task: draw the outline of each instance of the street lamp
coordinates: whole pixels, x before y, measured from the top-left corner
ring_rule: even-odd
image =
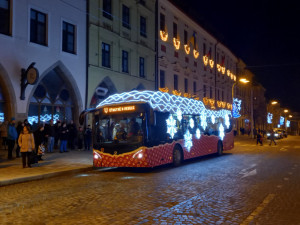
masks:
[[[278,104],[278,102],[276,101],[272,101],[271,104],[274,105]]]

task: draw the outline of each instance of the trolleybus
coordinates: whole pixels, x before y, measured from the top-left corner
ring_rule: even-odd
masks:
[[[172,163],[177,166],[181,164],[184,160],[210,154],[216,154],[221,155],[223,151],[229,150],[234,147],[234,139],[233,130],[231,126],[231,111],[225,109],[217,110],[213,110],[206,108],[202,101],[170,94],[158,91],[131,91],[112,95],[100,103],[96,108],[87,110],[81,113],[80,122],[83,123],[85,115],[92,112],[93,118],[92,130],[93,152],[93,163],[94,167],[155,167],[160,165]]]

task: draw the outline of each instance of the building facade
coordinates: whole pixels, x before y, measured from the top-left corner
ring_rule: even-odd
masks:
[[[237,59],[230,51],[230,50],[211,35],[198,24],[168,0],[158,0],[157,11],[157,23],[156,27],[158,36],[157,39],[157,50],[158,66],[157,87],[164,91],[175,94],[181,94],[182,96],[198,98],[204,102],[208,107],[215,108],[226,108],[231,109],[232,99],[232,87],[236,79],[236,69]]]
[[[30,0],[26,1],[20,0],[0,0],[0,108],[2,120],[8,120],[12,117],[16,117],[17,120],[22,120],[26,118],[33,124],[49,121],[50,119],[59,120],[73,120],[78,121],[79,113],[84,109],[85,103],[86,77],[86,0],[66,0],[62,1],[58,0],[48,1]],[[23,88],[21,88],[21,70],[23,73]],[[27,82],[33,82],[35,80],[34,85],[26,85]],[[39,75],[37,81],[35,78],[37,70]],[[33,69],[29,70],[30,64]],[[24,92],[24,85],[26,88]]]
[[[155,34],[154,30],[155,24],[155,0],[150,0],[146,1],[126,0],[89,0],[88,8],[89,16],[89,26],[88,33],[89,37],[88,44],[89,49],[88,58],[88,80],[87,107],[94,107],[102,100],[112,94],[126,91],[147,89],[154,90],[155,86]]]

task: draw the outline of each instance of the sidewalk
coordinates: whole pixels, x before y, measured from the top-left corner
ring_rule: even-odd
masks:
[[[7,150],[1,149],[0,152],[0,187],[2,186],[24,182],[35,180],[43,179],[55,176],[71,173],[90,170],[92,169],[93,163],[92,150],[88,151],[84,151],[72,150],[68,152],[64,153],[59,153],[59,150],[57,150],[53,153],[46,153],[43,157],[44,161],[40,161],[36,164],[32,164],[32,168],[22,168],[22,158],[15,158],[12,160],[7,160]],[[15,156],[15,149],[13,152],[13,156]]]

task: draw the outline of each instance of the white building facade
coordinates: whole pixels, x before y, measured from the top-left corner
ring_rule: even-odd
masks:
[[[158,68],[157,85],[160,90],[166,91],[179,95],[196,98],[203,100],[204,104],[212,108],[226,108],[230,109],[232,106],[232,88],[235,81],[236,83],[236,70],[237,58],[230,50],[211,35],[168,0],[158,0],[157,13],[157,25],[158,41],[157,46]]]
[[[29,0],[25,1],[21,0],[0,0],[0,98],[0,111],[2,118],[8,120],[12,117],[16,117],[16,120],[22,120],[28,118],[31,123],[35,124],[52,119],[57,120],[77,120],[80,112],[85,108],[86,76],[86,8],[87,4],[85,0],[55,0],[51,1]],[[22,99],[20,83],[21,77],[21,70],[27,70],[28,66],[33,63],[39,74],[39,78],[35,84],[27,86]]]

